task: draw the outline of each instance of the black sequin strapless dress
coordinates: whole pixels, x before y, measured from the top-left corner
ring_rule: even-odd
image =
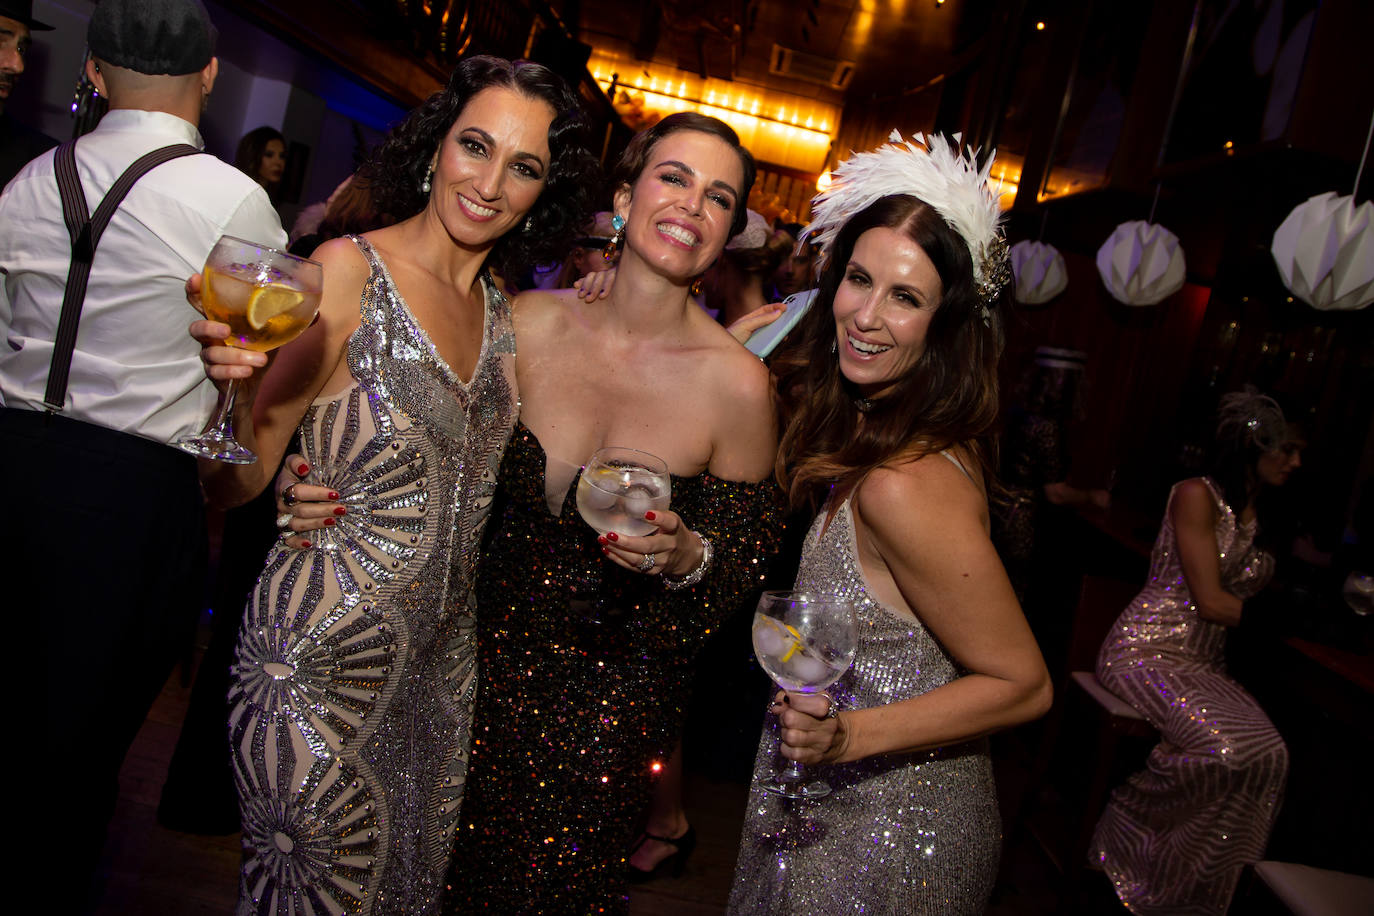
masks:
[[[475,716],[473,754],[446,899],[447,912],[576,914],[625,912],[626,858],[650,794],[654,763],[666,761],[678,738],[688,697],[693,660],[706,639],[747,591],[758,587],[781,532],[773,484],[726,482],[707,474],[672,480],[672,505],[688,525],[713,541],[714,565],[698,587],[667,591],[659,578],[626,571],[603,558],[594,533],[576,511],[573,482],[556,517],[550,512],[545,492],[545,454],[532,432],[518,424],[499,473],[501,482],[477,581],[480,678]]]

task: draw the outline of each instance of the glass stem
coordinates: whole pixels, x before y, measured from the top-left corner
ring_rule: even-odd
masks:
[[[233,411],[240,380],[233,377],[229,382],[221,398],[215,415],[208,428],[217,432],[223,439],[234,439]]]

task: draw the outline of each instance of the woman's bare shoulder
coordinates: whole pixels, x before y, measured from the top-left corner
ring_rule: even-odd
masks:
[[[515,296],[511,304],[518,334],[527,338],[533,335],[543,336],[562,333],[584,305],[577,297],[575,290],[540,290],[536,289],[522,292]]]
[[[771,405],[771,380],[767,367],[759,358],[745,348],[727,331],[712,319],[703,314],[704,321],[696,330],[704,355],[702,369],[722,396],[760,400]]]
[[[891,523],[899,518],[911,520],[927,520],[934,525],[918,524],[917,528],[923,531],[961,519],[977,524],[987,510],[981,491],[960,467],[938,452],[881,466],[868,474],[858,487],[854,497],[861,515],[876,530],[892,529],[893,534],[906,529],[904,525],[895,526]]]
[[[367,274],[370,270],[367,260],[357,245],[348,237],[339,237],[325,242],[315,248],[310,258],[320,263],[327,272],[332,271]]]
[[[340,316],[355,316],[358,310],[358,302],[363,289],[371,274],[369,263],[357,246],[349,238],[338,238],[326,242],[315,249],[310,258],[321,264],[324,277],[324,289],[320,309],[323,314],[336,314]]]
[[[1176,523],[1181,520],[1190,520],[1196,522],[1204,522],[1209,525],[1215,522],[1217,514],[1216,499],[1212,490],[1204,478],[1196,477],[1184,480],[1175,485],[1170,499],[1170,511]]]

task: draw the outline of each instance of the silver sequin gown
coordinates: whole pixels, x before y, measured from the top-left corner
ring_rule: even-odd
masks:
[[[1151,570],[1146,586],[1118,618],[1099,653],[1096,676],[1114,693],[1133,704],[1160,731],[1164,740],[1152,751],[1146,767],[1114,792],[1098,825],[1091,850],[1131,912],[1146,914],[1225,914],[1243,867],[1260,859],[1281,800],[1288,767],[1288,752],[1278,732],[1253,698],[1225,673],[1223,654],[1227,631],[1225,626],[1202,619],[1190,599],[1170,511],[1166,513],[1152,552]],[[1215,531],[1222,587],[1243,600],[1258,592],[1273,573],[1273,556],[1254,547],[1255,524],[1241,525],[1213,482],[1204,478],[1219,511]]]
[[[1000,850],[1000,820],[986,740],[925,752],[881,756],[847,764],[808,768],[831,783],[833,794],[812,801],[787,801],[764,793],[756,784],[776,767],[776,718],[768,714],[759,748],[728,912],[740,916],[771,914],[970,914],[983,912],[996,875]],[[846,501],[826,528],[823,513],[807,534],[796,587],[841,595],[855,601],[858,638],[854,665],[829,691],[843,709],[875,707],[920,695],[960,677],[962,672],[920,621],[874,600],[860,567],[851,512]]]
[[[311,481],[338,490],[348,510],[335,527],[314,532],[311,550],[274,549],[246,607],[232,671],[230,730],[243,827],[239,913],[423,914],[436,910],[466,776],[476,664],[471,584],[478,541],[488,514],[499,461],[515,420],[514,339],[508,303],[486,278],[484,340],[472,379],[465,385],[444,363],[394,287],[383,263],[365,239],[356,239],[372,270],[361,300],[361,323],[347,345],[347,360],[355,385],[311,404],[299,428]]]

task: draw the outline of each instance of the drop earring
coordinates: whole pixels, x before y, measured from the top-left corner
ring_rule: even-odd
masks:
[[[527,233],[533,231],[533,220],[532,216],[528,216],[524,222],[523,226],[523,230]]]
[[[692,282],[689,288],[689,294],[694,298],[698,297],[701,295],[703,287],[703,277],[698,275]]]
[[[618,214],[612,215],[611,224],[616,233],[602,250],[603,261],[609,263],[615,260],[620,247],[623,243],[625,234],[625,220]]]
[[[432,163],[427,169],[426,174],[420,185],[420,189],[423,194],[428,195],[432,189],[432,178],[434,171]]]

